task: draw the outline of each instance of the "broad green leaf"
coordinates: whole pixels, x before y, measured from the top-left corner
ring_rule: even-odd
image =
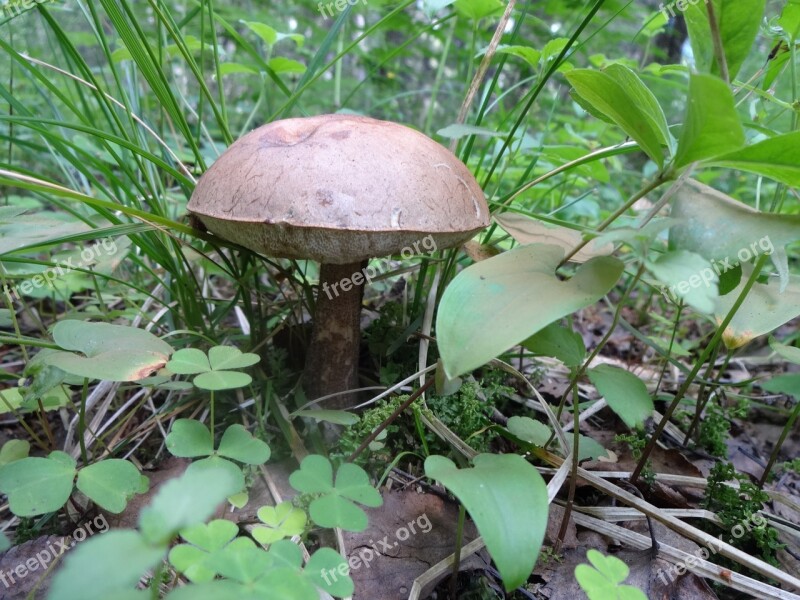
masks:
[[[301,534],[305,529],[307,517],[304,511],[293,506],[289,500],[274,506],[262,506],[256,514],[264,525],[254,527],[251,532],[254,538],[263,545],[269,545],[281,539]]]
[[[208,582],[178,587],[173,589],[166,597],[166,600],[260,600],[256,593],[248,590],[242,585],[232,581],[226,580],[216,580]]]
[[[216,346],[209,349],[208,356],[211,369],[216,370],[242,369],[257,364],[260,360],[260,355],[252,353],[243,353],[237,348],[233,346]]]
[[[338,598],[352,597],[354,590],[354,584],[349,574],[342,576],[340,570],[347,563],[341,555],[331,548],[321,548],[312,555],[304,569],[304,574],[309,581],[317,587]],[[349,567],[345,571],[349,573]]]
[[[255,437],[241,425],[235,424],[227,428],[222,437],[217,451],[219,455],[247,464],[259,465],[268,461],[270,456],[270,448],[266,443]]]
[[[0,552],[4,552],[10,548],[12,544],[8,537],[4,533],[0,532]]]
[[[345,463],[339,467],[334,484],[332,465],[327,458],[317,455],[311,455],[303,459],[299,469],[290,475],[289,482],[294,489],[304,493],[324,494],[310,503],[309,515],[314,522],[323,527],[339,527],[351,531],[363,531],[368,525],[366,513],[352,502],[375,508],[383,503],[379,492],[370,485],[368,476],[362,468],[350,463]]]
[[[70,374],[85,378],[113,381],[135,381],[146,377],[164,366],[173,350],[171,346],[149,332],[131,327],[102,323],[73,320],[62,320],[54,326],[53,333],[54,341],[67,352],[55,352],[47,356],[46,362]]]
[[[736,111],[734,98],[729,86],[715,76],[693,74],[690,79],[688,104],[674,162],[675,168],[682,168],[694,162],[709,159],[741,148],[745,142],[744,132]]]
[[[196,376],[193,381],[194,385],[199,388],[213,391],[217,391],[240,388],[248,385],[253,381],[250,375],[236,371],[210,371]]]
[[[652,415],[654,408],[653,401],[644,383],[640,378],[626,370],[609,365],[600,365],[589,370],[587,374],[599,392],[606,400],[611,409],[631,428],[639,427]]]
[[[662,146],[670,146],[669,138],[665,135],[666,125],[661,123],[653,114],[653,105],[657,106],[657,102],[650,91],[633,72],[621,66],[609,71],[599,71],[591,69],[575,69],[568,72],[565,76],[581,98],[622,128],[628,135],[638,143],[643,151],[661,167],[664,163],[664,152]]]
[[[677,303],[678,298],[682,298],[685,302],[700,312],[706,314],[712,313],[714,309],[714,303],[719,294],[718,289],[719,277],[709,260],[698,254],[684,250],[677,250],[664,253],[654,261],[648,263],[648,269],[658,281],[662,283],[660,291],[669,299]]]
[[[579,461],[590,460],[595,460],[599,458],[608,456],[608,451],[597,441],[590,437],[579,434],[579,448],[578,455]],[[572,449],[574,442],[574,435],[569,435],[569,431],[567,437],[570,451]]]
[[[29,457],[14,461],[0,468],[0,491],[8,496],[11,512],[20,517],[28,517],[57,511],[66,503],[73,489],[73,482],[76,472],[76,463],[70,456],[60,451],[53,451],[47,458],[37,457]]]
[[[766,381],[760,383],[761,388],[768,392],[775,393],[786,394],[792,396],[800,402],[800,374],[795,373],[776,376]]]
[[[800,365],[800,348],[792,346],[788,346],[780,343],[774,338],[771,337],[769,341],[771,348],[780,356],[786,360]],[[0,454],[0,463],[2,463],[3,452],[5,449],[5,444]],[[7,445],[12,442],[7,442]]]
[[[755,144],[716,157],[705,165],[736,169],[765,176],[792,187],[800,187],[800,132],[793,132],[766,139]]]
[[[474,468],[458,469],[450,459],[440,456],[429,456],[425,461],[425,475],[439,481],[458,498],[473,519],[502,577],[505,590],[510,591],[526,582],[537,560],[546,529],[548,517],[548,497],[546,484],[536,469],[522,457],[512,454],[497,455],[481,454],[473,459]]]
[[[484,18],[502,13],[504,5],[500,0],[457,0],[454,4],[457,11],[468,18],[474,20],[479,20]]]
[[[203,351],[195,348],[185,348],[176,351],[166,365],[166,368],[173,373],[178,374],[197,374],[206,372],[211,369],[208,358]]]
[[[662,144],[670,147],[671,137],[666,117],[663,110],[655,96],[631,69],[619,63],[614,63],[605,68],[605,72],[615,79],[622,86],[638,107],[646,116],[650,124],[658,133]]]
[[[436,330],[440,352],[447,376],[452,379],[479,367],[513,346],[519,344],[551,323],[596,302],[611,290],[623,272],[623,262],[611,257],[597,257],[582,265],[571,279],[563,281],[555,275],[556,268],[565,255],[562,248],[551,245],[533,244],[517,248],[473,265],[463,271],[450,283],[443,296],[438,312]]]
[[[138,532],[130,530],[109,531],[84,542],[68,554],[62,568],[57,571],[48,594],[48,600],[127,600],[135,598],[145,600],[151,597],[149,592],[134,592],[136,584],[143,575],[161,561],[166,552],[166,546],[152,546]]]
[[[753,46],[765,11],[766,0],[712,0],[730,79],[735,78]],[[714,57],[714,49],[706,0],[696,2],[686,1],[687,8],[684,14],[697,68],[701,72],[709,72],[715,75],[720,75],[721,71]]]
[[[748,261],[762,254],[771,254],[772,261],[783,282],[788,280],[789,269],[784,246],[800,239],[800,216],[772,214],[759,212],[738,201],[694,180],[687,180],[674,197],[672,216],[681,222],[670,230],[670,247],[696,253],[711,261],[714,271],[721,276],[739,263]]]
[[[237,63],[228,62],[220,64],[220,71],[221,75],[236,74],[240,73],[249,74],[258,74],[259,70],[253,66]]]
[[[538,68],[541,56],[541,52],[533,48],[526,46],[516,45],[508,46],[502,45],[498,47],[496,54],[507,54],[521,58],[528,63],[531,67]]]
[[[12,439],[5,442],[0,450],[0,467],[2,467],[13,462],[27,457],[30,449],[30,443],[25,440]]]
[[[800,316],[800,276],[791,276],[787,288],[781,293],[781,285],[777,278],[772,277],[767,285],[756,282],[723,335],[723,341],[728,349],[735,349],[745,345],[756,337],[771,333],[786,323]],[[728,294],[717,299],[715,310],[715,318],[718,324],[725,318],[743,289],[752,268],[748,265],[739,287]]]
[[[784,30],[785,37],[788,43],[796,42],[800,36],[800,0],[787,0],[777,24]]]
[[[122,512],[131,498],[138,493],[144,493],[149,489],[148,479],[142,476],[137,468],[130,461],[118,459],[106,459],[80,469],[77,480],[77,488],[98,505],[111,513],[118,514]]]
[[[520,244],[525,245],[534,243],[555,245],[563,248],[565,253],[570,252],[582,242],[582,236],[580,232],[569,228],[546,224],[536,219],[515,212],[508,212],[494,215],[494,220]],[[604,256],[612,254],[614,250],[613,244],[606,243],[598,245],[597,240],[592,240],[569,260],[572,262],[583,263],[597,256]]]
[[[269,46],[273,45],[277,42],[278,36],[278,32],[271,27],[263,23],[251,21],[243,21],[243,24],[262,39]]]
[[[529,443],[542,447],[549,441],[552,435],[552,431],[548,426],[541,422],[528,417],[514,416],[508,419],[507,427],[508,431],[518,438]]]
[[[228,497],[233,496],[241,492],[245,487],[245,482],[244,475],[240,467],[231,461],[216,455],[190,463],[185,473],[191,473],[222,470],[228,474],[228,479],[232,482],[231,485],[236,487],[235,491],[228,495]]]
[[[159,489],[150,505],[140,513],[139,526],[142,535],[151,545],[164,545],[182,529],[205,521],[227,497],[241,490],[241,482],[232,477],[228,470],[221,468],[209,468],[200,470],[187,471],[181,477],[168,481]]]
[[[284,73],[302,73],[306,71],[306,66],[301,62],[283,57],[273,57],[266,63],[276,74]]]
[[[166,439],[166,447],[173,456],[184,458],[191,458],[211,455],[214,451],[210,432],[204,424],[192,419],[179,419],[174,422]]]
[[[525,348],[538,355],[555,357],[560,360],[568,367],[576,367],[582,364],[586,356],[586,351],[582,336],[578,333],[557,323],[553,323],[521,343]]]

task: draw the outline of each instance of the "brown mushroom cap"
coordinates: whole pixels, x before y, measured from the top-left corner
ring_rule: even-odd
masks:
[[[263,254],[275,257],[316,260],[323,263],[347,264],[374,257],[391,255],[430,235],[440,248],[452,247],[467,240],[489,223],[489,212],[483,192],[465,165],[445,148],[419,132],[397,124],[353,115],[323,115],[277,121],[256,129],[232,144],[201,178],[187,206],[212,233]]]

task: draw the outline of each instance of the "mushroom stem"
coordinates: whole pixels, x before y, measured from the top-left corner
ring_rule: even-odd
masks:
[[[320,270],[320,281],[316,304],[311,342],[307,352],[304,376],[304,385],[309,401],[323,396],[356,388],[358,384],[358,372],[360,349],[360,317],[364,286],[362,270],[366,263],[357,262],[341,265],[322,263]],[[342,394],[332,399],[326,405],[332,408],[344,408],[354,404],[354,394]]]

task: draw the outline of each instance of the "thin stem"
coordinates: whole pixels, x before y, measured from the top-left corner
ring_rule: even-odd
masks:
[[[646,446],[638,463],[631,475],[631,482],[635,484],[651,453],[678,405],[697,376],[700,370],[721,340],[725,331],[743,303],[753,286],[768,256],[760,255],[754,270],[732,308],[719,326],[714,336],[678,391]]]
[[[791,416],[790,417],[783,430],[779,439],[775,445],[769,459],[768,463],[765,468],[764,472],[758,483],[759,488],[763,488],[776,461],[782,446],[788,435],[792,430],[795,423],[800,415],[800,401],[797,401]]]
[[[457,581],[460,565],[462,544],[463,542],[463,530],[466,510],[463,504],[459,504],[459,512],[455,546],[453,568],[450,583],[450,596],[451,600],[458,600],[457,591]]]

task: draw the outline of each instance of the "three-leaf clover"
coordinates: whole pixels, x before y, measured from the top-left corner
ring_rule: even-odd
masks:
[[[179,544],[172,548],[169,554],[169,561],[174,567],[191,581],[197,583],[213,580],[218,573],[213,566],[216,555],[235,540],[239,530],[238,526],[231,521],[223,519],[217,519],[205,524],[201,523],[187,528],[179,532],[185,543]]]
[[[298,508],[294,507],[290,501],[286,501],[274,506],[262,506],[256,514],[265,526],[255,526],[251,532],[253,538],[263,545],[268,545],[285,538],[300,534],[304,531],[307,520],[305,512]]]
[[[221,438],[218,448],[214,450],[210,431],[203,423],[189,419],[179,419],[174,422],[166,441],[167,448],[175,457],[186,458],[208,457],[201,460],[193,462],[187,470],[199,470],[211,468],[221,468],[227,470],[240,484],[239,489],[243,489],[245,484],[243,475],[240,468],[227,459],[231,459],[245,464],[258,465],[265,463],[269,459],[271,452],[269,446],[263,441],[256,438],[241,425],[235,424],[228,427]]]
[[[606,556],[594,549],[588,549],[587,558],[592,565],[580,564],[575,569],[575,576],[578,582],[590,600],[647,600],[647,596],[636,587],[622,584],[629,574],[629,568],[623,561],[613,556]]]
[[[199,388],[212,391],[240,388],[249,385],[252,379],[250,375],[234,370],[248,367],[259,362],[261,358],[255,353],[242,353],[238,348],[230,346],[215,346],[210,349],[207,356],[203,351],[193,348],[187,348],[176,351],[166,365],[167,369],[175,374],[186,375],[196,375],[193,379],[193,384]]]
[[[366,529],[368,522],[366,513],[353,502],[375,508],[382,504],[382,499],[378,491],[370,485],[367,473],[356,465],[347,462],[338,468],[334,482],[332,463],[326,458],[319,455],[310,455],[303,460],[299,469],[292,473],[289,479],[290,485],[299,492],[321,495],[312,501],[309,507],[309,515],[316,524],[322,527],[339,527],[346,530],[358,532]]]
[[[0,491],[8,495],[11,511],[18,516],[34,516],[56,511],[64,505],[71,495],[77,473],[77,488],[99,506],[113,513],[119,513],[123,511],[129,499],[138,493],[146,493],[150,481],[129,461],[118,459],[106,459],[78,470],[74,459],[62,451],[53,451],[46,457],[28,457],[13,461],[0,468]]]

